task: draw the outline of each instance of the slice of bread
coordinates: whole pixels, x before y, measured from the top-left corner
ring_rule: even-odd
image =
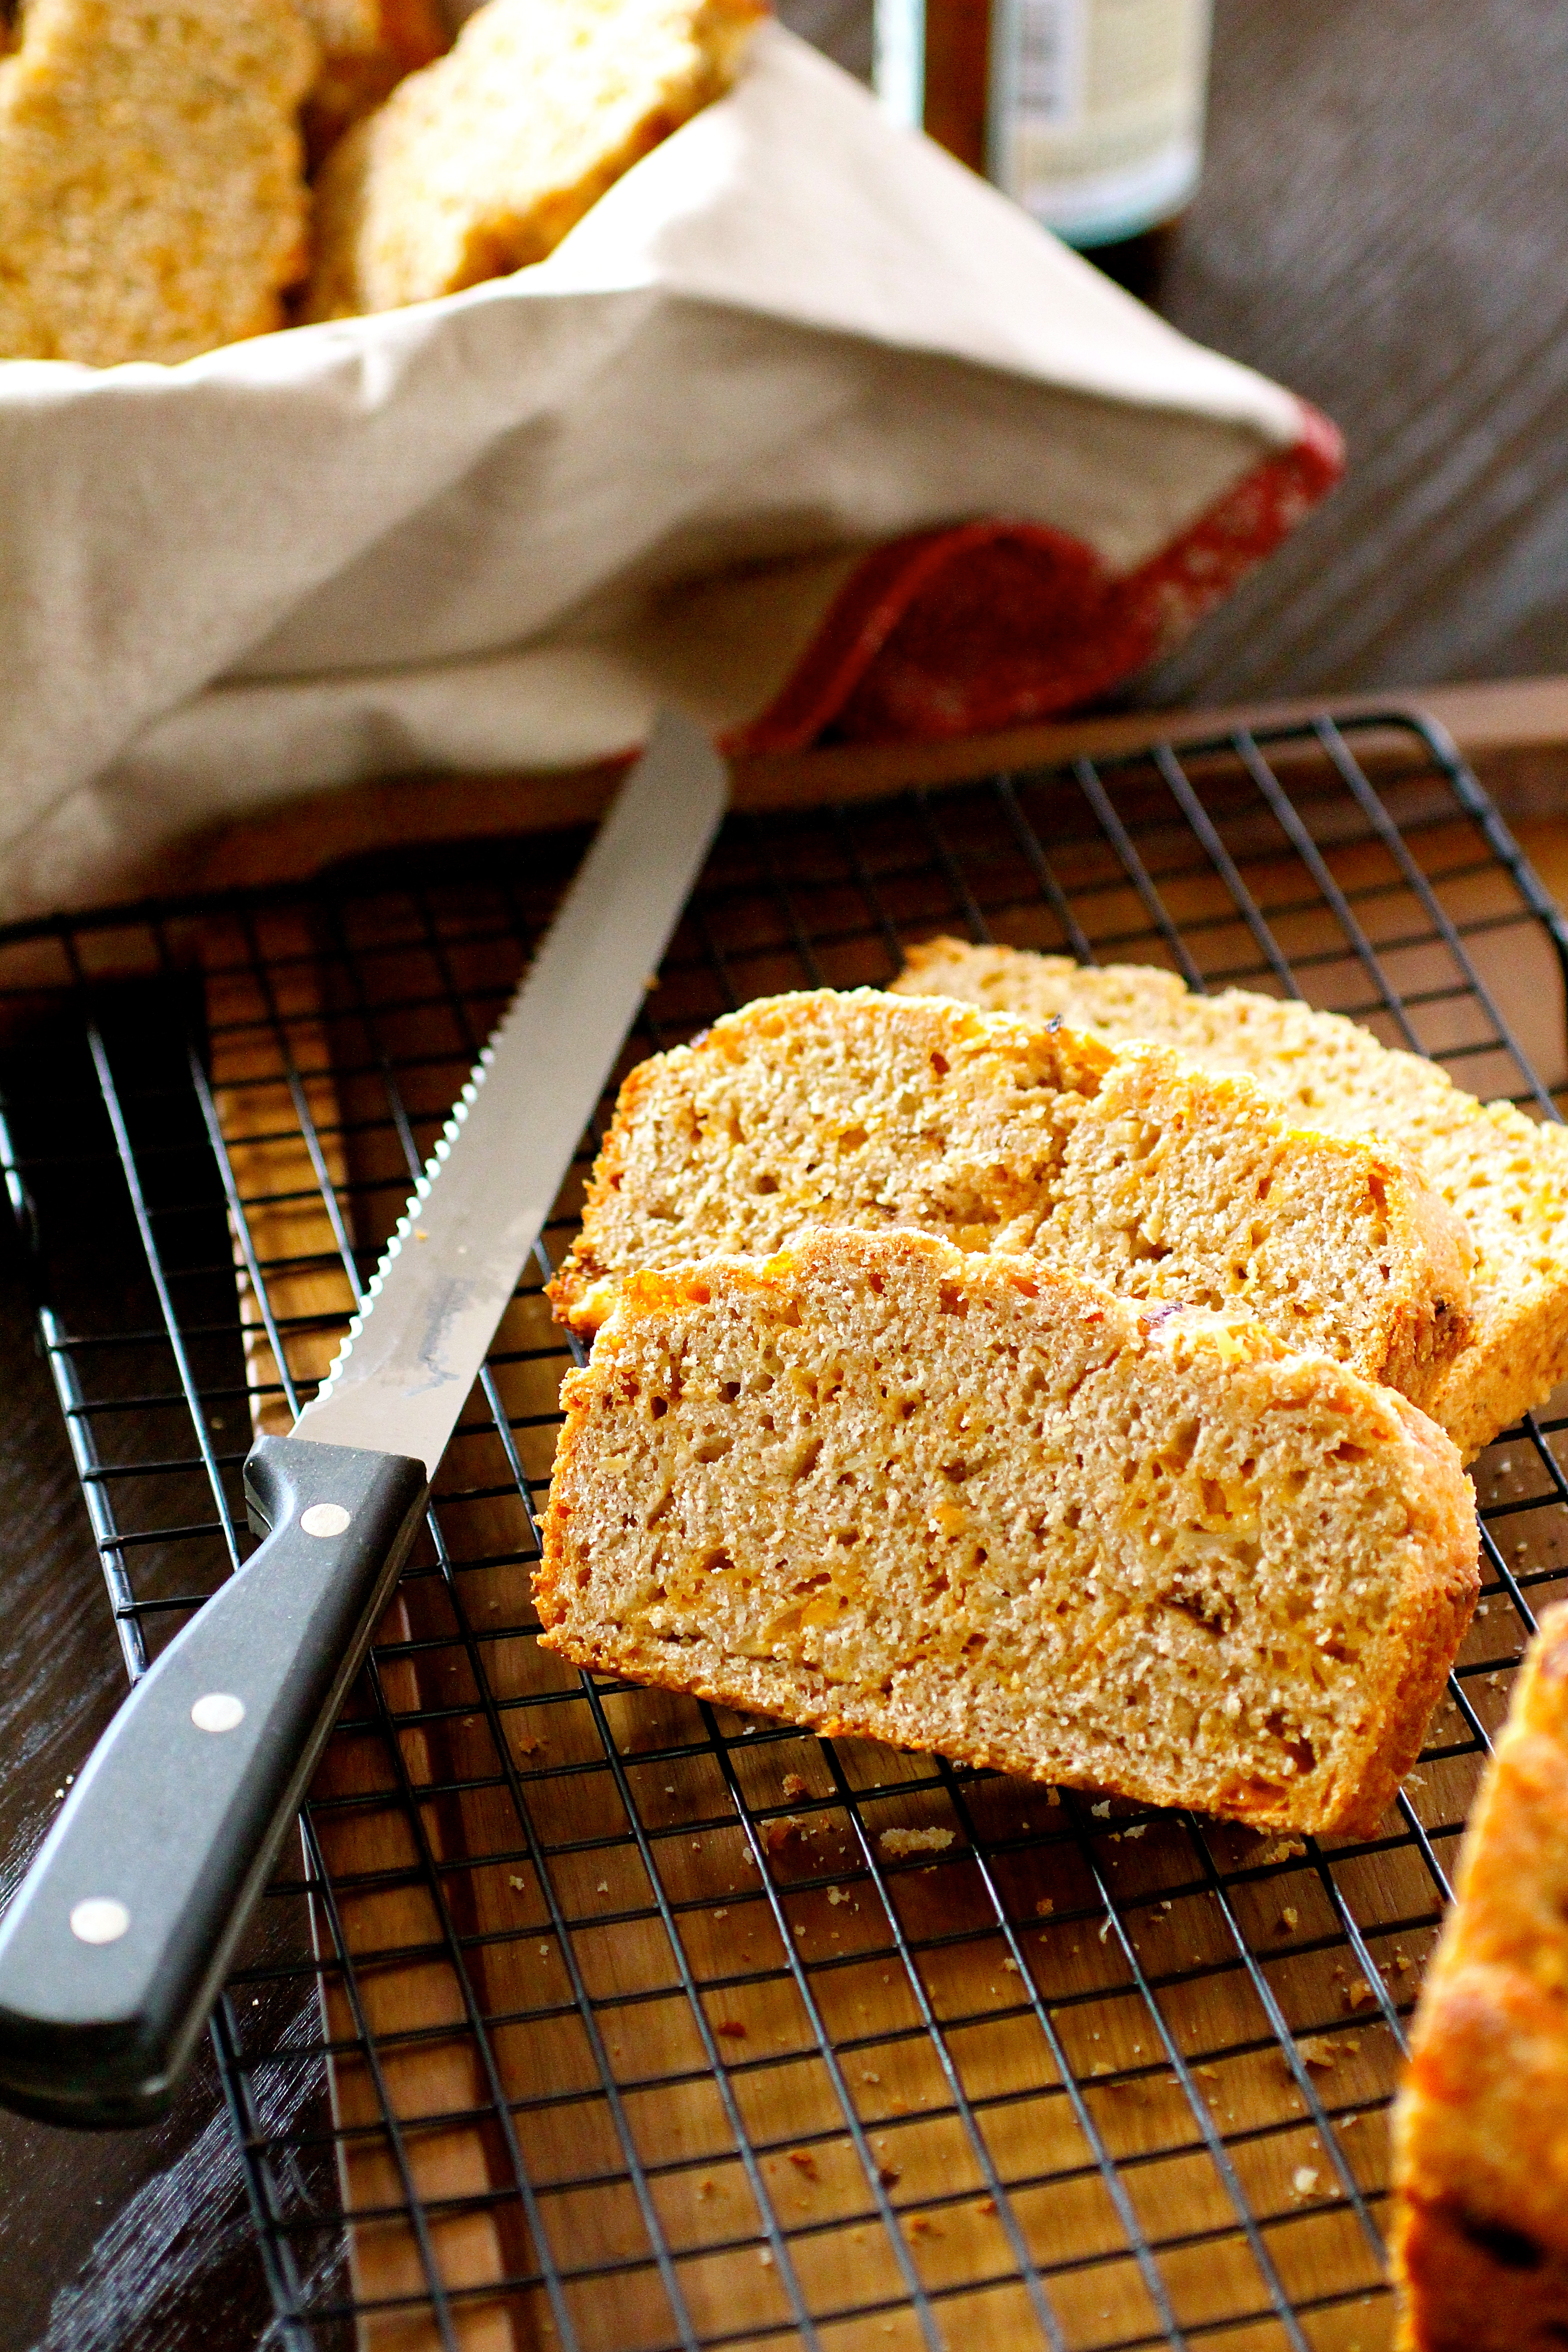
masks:
[[[731,84],[763,0],[489,0],[463,28],[448,55],[401,84],[381,110],[349,133],[328,160],[317,190],[316,263],[306,311],[313,319],[377,311],[447,294],[544,258],[610,184],[655,145]]]
[[[1194,995],[1172,973],[1140,966],[1082,967],[1064,958],[938,939],[913,950],[894,990],[923,995],[935,992],[1037,1020],[1057,1016],[1112,1043],[1142,1037],[1177,1047],[1212,1071],[1253,1075],[1284,1103],[1288,1114],[1341,1135],[1369,1135],[1411,1157],[1428,1182],[1463,1218],[1474,1244],[1471,1339],[1423,1405],[1451,1434],[1468,1460],[1568,1377],[1568,1130],[1537,1124],[1505,1101],[1481,1105],[1423,1056],[1384,1047],[1354,1022],[1296,1003],[1232,989],[1210,998]]]
[[[450,40],[437,0],[300,0],[300,5],[321,47],[322,65],[305,108],[304,125],[311,162],[319,163],[351,125],[373,110],[407,74],[429,63],[447,50]]]
[[[132,359],[173,362],[283,324],[279,293],[303,275],[306,191],[297,110],[319,64],[316,44],[293,0],[29,0],[19,46],[0,66],[0,356],[113,364]]]
[[[1546,1612],[1516,1682],[1509,1717],[1472,1815],[1458,1869],[1458,1896],[1427,1972],[1413,2032],[1411,2064],[1395,2109],[1395,2267],[1403,2303],[1399,2343],[1406,2352],[1545,2352],[1568,2343],[1568,1604]]]
[[[1016,1255],[976,1256],[925,1235],[816,1231],[768,1261],[721,1260],[627,1282],[584,1370],[569,1376],[536,1590],[545,1643],[581,1664],[799,1722],[1163,1805],[1185,1805],[1273,1829],[1371,1832],[1413,1759],[1479,1590],[1471,1492],[1450,1442],[1405,1401],[1321,1356],[1287,1352],[1246,1315],[1140,1307]]]
[[[1289,1345],[1319,1349],[1421,1401],[1465,1336],[1466,1274],[1458,1223],[1394,1159],[1364,1144],[1294,1130],[1248,1079],[1214,1077],[1164,1047],[1121,1047],[935,999],[911,1000],[865,991],[809,992],[759,1001],[723,1019],[693,1045],[646,1062],[626,1079],[588,1192],[581,1236],[550,1290],[558,1311],[581,1332],[596,1327],[626,1274],[722,1252],[765,1255],[812,1224],[919,1227],[975,1250],[1024,1251],[1133,1297],[1216,1306],[1243,1304]]]

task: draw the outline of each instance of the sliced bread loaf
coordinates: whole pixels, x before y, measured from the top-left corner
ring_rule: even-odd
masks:
[[[1411,1763],[1479,1589],[1473,1500],[1452,1444],[1405,1401],[1321,1356],[1288,1352],[1246,1315],[1139,1307],[1020,1257],[966,1254],[925,1235],[817,1231],[769,1261],[721,1260],[627,1282],[585,1370],[569,1376],[536,1594],[547,1644],[582,1664],[812,1725],[1164,1805],[1188,1805],[1267,1827],[1369,1832]]]
[[[1164,1047],[1121,1046],[937,1000],[822,991],[759,1001],[721,1020],[700,1040],[644,1064],[626,1079],[589,1190],[581,1236],[550,1290],[559,1312],[582,1332],[597,1326],[625,1275],[721,1252],[765,1255],[813,1223],[931,1230],[971,1250],[1025,1251],[1134,1297],[1218,1306],[1244,1304],[1289,1345],[1317,1348],[1421,1401],[1465,1335],[1466,1272],[1458,1225],[1394,1158],[1360,1143],[1294,1130],[1248,1079],[1214,1077]]]
[[[1568,2342],[1568,1604],[1546,1612],[1516,1682],[1510,1715],[1469,1823],[1458,1873],[1458,1896],[1428,1971],[1413,2032],[1411,2063],[1395,2113],[1395,2267],[1401,2289],[1404,2352],[1544,2352]]]
[[[315,319],[378,311],[453,292],[544,258],[616,178],[731,83],[763,0],[490,0],[467,23],[447,56],[401,83],[383,108],[347,134],[327,161],[317,191],[316,265],[306,310]]]
[[[72,360],[104,366],[135,359],[173,362],[281,325],[280,292],[304,274],[305,191],[298,110],[318,65],[318,48],[294,0],[28,0],[19,47],[0,64],[0,357]]]
[[[1506,1101],[1481,1105],[1420,1055],[1384,1047],[1367,1031],[1344,1017],[1243,991],[1195,996],[1172,973],[1141,966],[1082,967],[1064,958],[939,939],[911,950],[895,991],[940,994],[1037,1020],[1058,1017],[1112,1043],[1141,1037],[1177,1047],[1212,1071],[1252,1075],[1282,1102],[1289,1117],[1340,1135],[1365,1135],[1410,1156],[1431,1187],[1464,1219],[1474,1246],[1470,1339],[1422,1403],[1451,1434],[1468,1460],[1568,1376],[1568,1130],[1538,1125]]]

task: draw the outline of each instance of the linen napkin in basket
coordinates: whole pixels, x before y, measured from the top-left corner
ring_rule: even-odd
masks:
[[[1173,642],[1333,481],[1340,459],[1333,429],[1288,392],[1178,336],[928,142],[889,125],[860,86],[780,27],[765,26],[738,88],[637,165],[542,265],[434,304],[268,336],[174,367],[0,364],[0,918],[81,903],[157,878],[159,849],[181,835],[338,782],[421,768],[514,770],[568,765],[632,748],[666,694],[753,748],[791,748],[820,735],[930,734],[1037,716],[1101,689]]]

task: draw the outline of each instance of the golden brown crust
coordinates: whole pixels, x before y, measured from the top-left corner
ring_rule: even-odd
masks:
[[[405,77],[435,60],[450,47],[447,28],[437,0],[302,0],[303,11],[321,43],[322,63],[302,115],[309,161],[314,169],[351,126],[378,107]]]
[[[1413,2032],[1411,2062],[1395,2114],[1395,2263],[1402,2297],[1401,2343],[1407,2352],[1542,2352],[1568,2341],[1568,1603],[1547,1612],[1517,1680],[1509,1717],[1472,1816],[1457,1875],[1458,1898],[1428,1971]]]
[[[942,999],[822,991],[755,1001],[689,1045],[643,1064],[626,1078],[586,1193],[581,1235],[549,1289],[557,1315],[584,1336],[599,1327],[627,1270],[721,1252],[767,1253],[809,1223],[907,1226],[942,1234],[967,1248],[1022,1249],[1134,1297],[1246,1305],[1294,1347],[1320,1347],[1424,1404],[1468,1338],[1466,1245],[1461,1227],[1400,1158],[1363,1141],[1295,1129],[1249,1076],[1205,1071],[1164,1045],[1110,1045],[1080,1033],[977,1011]]]
[[[1475,1247],[1471,1339],[1461,1355],[1421,1402],[1455,1439],[1467,1461],[1568,1377],[1568,1129],[1535,1124],[1510,1103],[1479,1104],[1424,1057],[1385,1047],[1344,1017],[1233,989],[1210,999],[1191,994],[1174,973],[1142,966],[1082,967],[1065,958],[940,938],[910,949],[894,993],[942,992],[979,1006],[1079,1022],[1110,1041],[1142,1035],[1176,1045],[1210,1067],[1250,1070],[1292,1108],[1336,1131],[1373,1135],[1407,1153],[1468,1229]]]
[[[1477,1588],[1474,1507],[1451,1444],[1411,1406],[1323,1359],[1288,1355],[1247,1318],[1143,1309],[1023,1260],[965,1255],[923,1235],[818,1231],[769,1262],[725,1261],[629,1278],[586,1369],[569,1377],[536,1593],[545,1643],[581,1664],[737,1706],[1029,1776],[1112,1788],[1142,1802],[1193,1805],[1266,1827],[1369,1832],[1393,1796],[1472,1610]],[[1299,1781],[1193,1728],[1212,1653],[1191,1627],[1214,1604],[1195,1597],[1223,1526],[1245,1534],[1251,1505],[1205,1438],[1189,1485],[1159,1485],[1157,1425],[1184,1379],[1251,1451],[1261,1430],[1297,1464],[1298,1429],[1328,1420],[1332,1478],[1370,1481],[1326,1543],[1324,1574],[1383,1577],[1374,1644],[1345,1667],[1346,1730],[1332,1749],[1304,1747]],[[944,1333],[977,1352],[970,1364],[918,1350],[926,1400],[1083,1391],[1077,1468],[1131,1396],[1164,1523],[1147,1539],[1142,1465],[1124,1528],[1077,1496],[1070,1445],[1059,1472],[1031,1465],[1028,1433],[1005,1435],[992,1406],[984,1443],[1007,1472],[929,1521],[940,1601],[918,1640],[900,1615],[903,1549],[928,1541],[903,1517],[850,1572],[820,1559],[837,1494],[853,1473],[857,1526],[882,1528],[882,1505],[867,1500],[868,1458],[850,1443],[896,1389],[896,1348],[876,1318],[923,1294],[941,1287]],[[1124,1573],[1118,1545],[1146,1540],[1158,1579],[1176,1578],[1176,1616],[1156,1614],[1150,1661],[1180,1654],[1171,1702],[1189,1729],[1173,1739],[1120,1731],[1075,1771],[1075,1697],[1058,1700],[1051,1599],[1032,1599],[1059,1571],[1070,1598]],[[1322,1540],[1321,1494],[1286,1525],[1299,1470],[1269,1488],[1260,1534],[1281,1561]],[[721,1402],[749,1379],[733,1328],[751,1315],[773,1335],[764,1458],[746,1403]],[[1107,1632],[1063,1654],[1119,1674],[1142,1605],[1110,1597]],[[670,1447],[689,1447],[688,1414],[702,1434],[683,1472],[648,1466],[644,1412]],[[1186,1548],[1191,1493],[1223,1493],[1226,1516]],[[1005,1557],[1019,1512],[1058,1532],[1026,1544],[1022,1569]],[[807,1597],[802,1632],[758,1641],[746,1624],[795,1625],[800,1591]],[[664,1406],[649,1388],[649,1363],[677,1367]],[[869,1467],[896,1499],[916,1469]],[[1334,1643],[1345,1603],[1323,1600],[1322,1642]],[[1248,1569],[1242,1590],[1271,1593],[1274,1570]],[[1087,1529],[1088,1561],[1068,1557],[1066,1528]],[[765,1463],[782,1449],[792,1464],[784,1491]],[[787,1479],[819,1475],[824,1486],[792,1498]],[[974,1448],[966,1418],[939,1447]],[[729,1390],[715,1385],[715,1348],[728,1347]],[[862,1638],[845,1613],[853,1602],[878,1632]],[[1339,1651],[1310,1649],[1317,1684]],[[959,1557],[976,1527],[986,1535],[970,1568]],[[1024,1677],[990,1663],[998,1640]],[[720,1619],[737,1591],[744,1603],[731,1631]],[[817,1357],[825,1347],[837,1366],[825,1390]]]

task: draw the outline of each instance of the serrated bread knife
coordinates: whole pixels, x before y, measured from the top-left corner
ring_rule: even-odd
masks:
[[[604,824],[521,986],[476,1066],[324,1385],[286,1437],[259,1439],[244,1465],[248,1515],[262,1545],[188,1623],[134,1688],[79,1779],[0,1927],[0,2100],[48,2121],[99,2126],[141,2122],[163,2107],[195,2043],[421,1520],[436,1469],[721,818],[728,779],[713,747],[689,721],[666,712]]]

